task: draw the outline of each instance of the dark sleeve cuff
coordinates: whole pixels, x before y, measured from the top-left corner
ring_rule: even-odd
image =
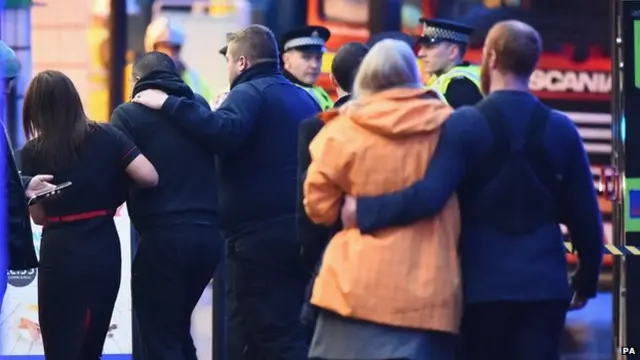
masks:
[[[138,157],[141,153],[137,146],[133,146],[130,150],[125,153],[122,159],[123,166],[126,168],[134,159]]]
[[[177,107],[179,104],[181,98],[174,96],[169,95],[168,97],[163,104],[161,108],[161,111],[169,115],[172,115],[175,111]]]

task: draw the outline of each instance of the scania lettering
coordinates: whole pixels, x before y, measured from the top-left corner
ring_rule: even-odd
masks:
[[[530,84],[532,90],[537,91],[563,92],[590,93],[596,93],[605,94],[610,92],[611,88],[611,77],[609,73],[591,72],[559,71],[560,70],[536,70],[532,76]]]

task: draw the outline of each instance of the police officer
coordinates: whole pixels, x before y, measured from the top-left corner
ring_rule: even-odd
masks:
[[[443,95],[443,100],[454,108],[466,105],[473,105],[483,98],[480,86],[480,72],[478,67],[463,61],[464,54],[473,29],[465,25],[452,21],[436,19],[424,19],[419,19],[423,25],[423,31],[418,40],[420,47],[418,55],[422,62],[424,72],[432,74],[426,85],[432,89]]]
[[[212,94],[200,76],[194,70],[187,67],[181,59],[181,50],[185,40],[184,33],[181,28],[167,18],[163,17],[159,17],[151,22],[147,28],[144,40],[146,52],[157,51],[167,54],[174,60],[184,82],[191,87],[194,92],[201,95],[209,101],[212,100]]]
[[[280,45],[282,55],[283,71],[284,75],[293,83],[303,88],[314,97],[323,111],[333,107],[333,103],[330,97],[322,87],[314,86],[320,74],[322,66],[323,55],[326,50],[326,43],[330,37],[330,32],[327,28],[316,26],[309,26],[302,28],[293,30],[288,32],[282,37]]]

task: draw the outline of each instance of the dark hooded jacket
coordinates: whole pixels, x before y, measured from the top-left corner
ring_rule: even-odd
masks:
[[[8,266],[9,270],[26,270],[38,267],[38,262],[34,245],[30,219],[25,193],[25,189],[32,177],[27,177],[21,176],[15,163],[12,150],[9,141],[3,128],[2,139],[6,159],[5,164],[6,181],[4,198],[8,200],[7,209],[8,227],[7,231],[8,247]]]
[[[305,212],[303,204],[303,199],[302,190],[307,170],[311,162],[309,150],[309,145],[322,128],[325,123],[319,118],[315,116],[304,120],[300,125],[298,136],[298,194],[299,198],[298,203],[298,236],[301,243],[301,247],[304,265],[308,272],[313,272],[321,256],[328,241],[335,232],[340,229],[340,224],[337,224],[333,227],[328,227],[312,223]],[[334,104],[334,108],[338,108],[347,102],[351,99],[351,95],[345,95],[338,99]]]
[[[156,187],[143,189],[132,188],[128,201],[129,213],[136,230],[140,232],[150,228],[181,223],[208,221],[218,222],[218,199],[215,157],[183,131],[174,125],[167,114],[135,103],[125,103],[116,108],[112,115],[111,124],[131,139],[155,167],[159,175],[159,182]],[[193,92],[183,81],[177,73],[166,71],[154,71],[141,78],[134,86],[133,96],[146,89],[155,89],[163,91],[170,95],[189,99],[195,101],[208,108],[208,103],[203,97]],[[187,115],[176,113],[171,115],[180,118]]]

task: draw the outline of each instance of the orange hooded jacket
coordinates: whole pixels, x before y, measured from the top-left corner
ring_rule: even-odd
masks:
[[[460,223],[457,199],[453,197],[439,215],[407,226],[390,228],[365,236],[357,229],[346,229],[337,234],[330,242],[324,255],[321,268],[313,289],[311,303],[346,317],[370,321],[376,323],[402,327],[442,331],[457,333],[461,314],[461,284],[457,251]],[[304,186],[305,209],[311,220],[319,224],[333,224],[338,217],[344,195],[361,196],[375,196],[404,189],[423,177],[437,144],[441,126],[451,112],[450,108],[438,100],[424,99],[425,89],[396,88],[350,103],[339,109],[322,114],[326,124],[310,145],[312,160]]]

